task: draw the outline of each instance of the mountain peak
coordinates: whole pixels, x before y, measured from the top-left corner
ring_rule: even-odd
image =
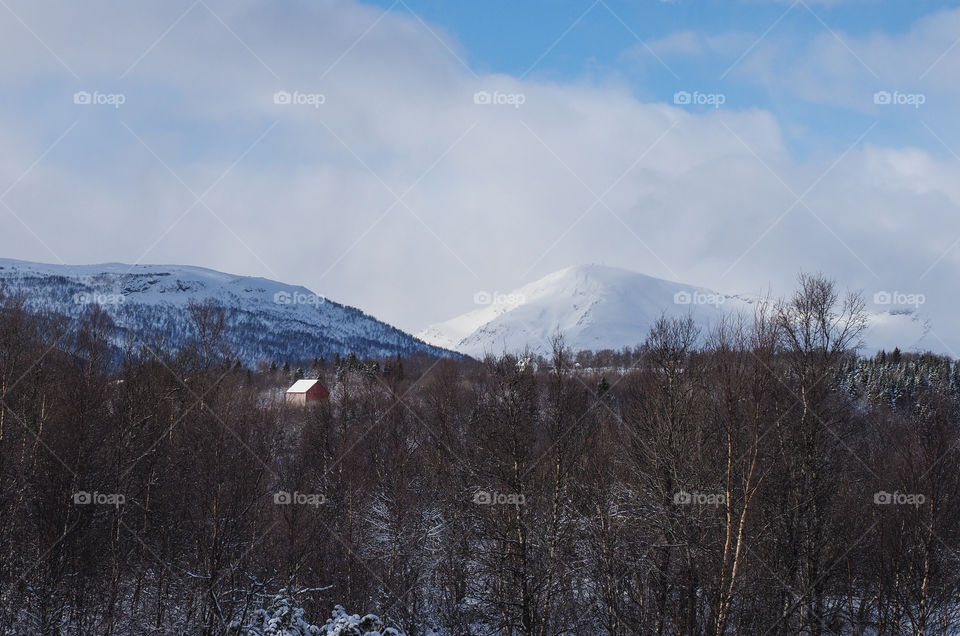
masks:
[[[709,291],[656,278],[621,268],[595,264],[579,264],[553,272],[510,293],[487,299],[479,308],[451,320],[427,327],[417,335],[425,341],[475,356],[526,349],[546,350],[553,334],[558,328],[573,348],[584,349],[620,348],[637,344],[643,340],[654,321],[664,313],[686,313],[691,310],[691,305],[676,302],[676,294],[708,296]],[[714,307],[703,309],[700,313],[718,313]]]
[[[429,326],[416,335],[424,341],[476,357],[507,352],[520,352],[528,349],[544,353],[549,351],[552,336],[559,329],[572,349],[619,349],[638,345],[645,340],[651,328],[660,317],[692,316],[705,333],[728,313],[740,313],[752,319],[756,298],[726,295],[705,288],[666,280],[620,268],[594,264],[580,264],[558,270],[508,293],[489,298],[484,296],[477,309],[452,319]],[[895,342],[903,349],[919,346],[929,331],[929,325],[914,315],[899,315],[884,312],[870,315],[871,327],[867,337],[868,348],[891,348]]]

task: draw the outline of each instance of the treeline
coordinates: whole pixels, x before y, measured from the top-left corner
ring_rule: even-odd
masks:
[[[945,634],[960,631],[958,367],[944,357],[899,355],[860,359],[853,352],[866,323],[862,300],[821,277],[804,275],[794,296],[702,335],[691,320],[660,320],[624,371],[570,353],[558,336],[551,356],[471,360],[404,358],[365,361],[351,358],[299,370],[244,369],[223,344],[224,317],[211,306],[191,306],[188,344],[174,356],[153,343],[130,342],[119,371],[110,363],[111,320],[95,307],[71,330],[57,316],[30,314],[16,296],[0,299],[0,629],[9,634],[265,633],[264,609],[321,623],[339,605],[362,615],[370,611],[408,634],[794,634]],[[319,374],[331,391],[330,401],[300,410],[276,399],[294,375]]]

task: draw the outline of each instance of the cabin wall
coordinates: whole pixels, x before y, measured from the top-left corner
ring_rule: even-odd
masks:
[[[291,404],[300,405],[304,405],[306,402],[306,393],[286,393],[286,403]]]

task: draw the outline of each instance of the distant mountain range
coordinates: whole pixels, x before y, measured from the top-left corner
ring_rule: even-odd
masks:
[[[170,349],[177,350],[191,332],[188,302],[208,300],[225,311],[229,322],[224,338],[235,356],[251,367],[261,361],[293,361],[353,353],[362,358],[422,353],[438,356],[453,355],[448,351],[425,343],[356,309],[314,294],[309,289],[257,277],[237,276],[199,267],[185,266],[108,264],[75,266],[43,264],[0,258],[0,290],[22,295],[29,310],[53,310],[76,322],[93,303],[98,303],[111,317],[118,328],[113,341],[119,350],[132,338],[133,344],[154,342],[158,338]]]
[[[476,294],[477,309],[456,318],[430,326],[413,336],[355,309],[315,294],[308,289],[262,278],[232,275],[200,267],[186,266],[108,264],[71,266],[0,259],[0,290],[22,294],[28,309],[56,311],[76,323],[93,302],[108,312],[118,328],[113,340],[118,352],[128,343],[159,343],[177,351],[191,332],[188,303],[209,301],[226,312],[228,323],[225,339],[233,354],[246,364],[303,360],[353,353],[360,357],[381,357],[421,353],[437,356],[463,354],[479,358],[489,353],[547,352],[552,335],[559,329],[570,347],[579,350],[619,349],[641,344],[658,317],[691,315],[705,331],[716,325],[723,315],[735,311],[752,317],[757,297],[723,294],[701,287],[672,282],[621,269],[595,265],[576,266],[555,272],[506,294]],[[898,346],[904,350],[941,349],[931,338],[930,322],[912,308],[871,312],[864,353]]]
[[[575,349],[617,349],[636,346],[644,341],[651,327],[660,316],[674,317],[690,314],[705,331],[715,325],[725,313],[738,312],[752,318],[757,297],[721,294],[708,289],[664,280],[621,269],[595,265],[583,265],[560,270],[507,294],[477,294],[478,309],[447,321],[429,326],[417,334],[421,340],[475,357],[528,350],[546,353],[551,338],[558,328],[564,335],[567,345]],[[904,350],[937,349],[936,343],[929,343],[929,323],[911,308],[892,311],[875,311],[870,314],[870,326],[865,337],[864,354],[898,346]]]

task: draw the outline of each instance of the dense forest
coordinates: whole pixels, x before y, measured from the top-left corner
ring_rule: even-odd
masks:
[[[960,634],[960,495],[958,410],[960,367],[943,356],[856,351],[866,320],[860,295],[842,293],[832,280],[804,275],[792,297],[700,333],[691,319],[660,320],[635,350],[573,354],[558,333],[549,356],[505,356],[483,360],[420,357],[286,361],[246,369],[222,340],[227,318],[213,306],[191,305],[185,347],[173,354],[154,342],[129,342],[119,367],[114,360],[111,319],[93,304],[75,327],[57,315],[28,311],[19,295],[0,298],[0,628],[6,634],[470,634],[551,636],[563,634]],[[293,379],[318,376],[331,390],[330,400],[300,409],[283,403],[282,392]]]

